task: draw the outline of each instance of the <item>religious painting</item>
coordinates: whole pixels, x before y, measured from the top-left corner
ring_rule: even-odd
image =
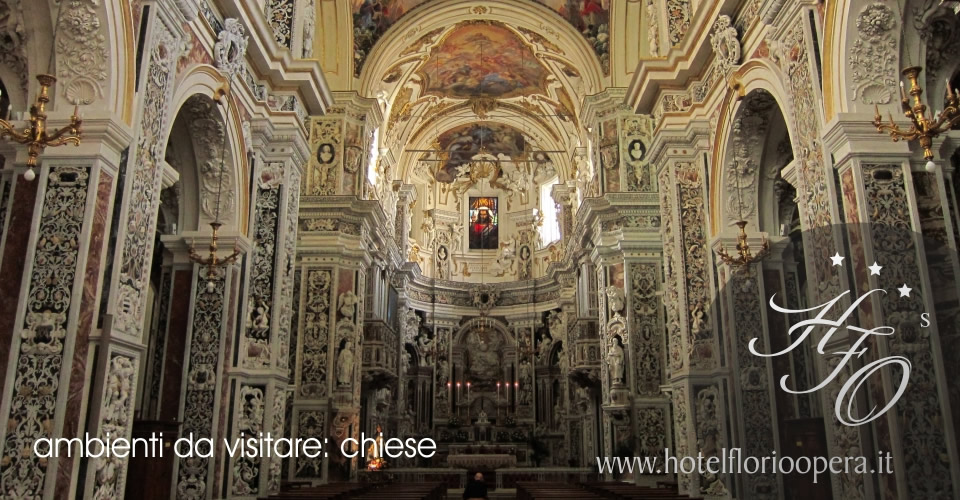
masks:
[[[548,6],[569,22],[573,27],[579,31],[593,49],[600,61],[604,74],[609,74],[610,12],[611,0],[536,0],[542,4]]]
[[[501,334],[495,330],[488,328],[483,329],[475,329],[468,333],[466,339],[467,348],[464,352],[464,369],[477,386],[484,382],[494,382],[501,374],[501,366],[502,362],[500,352],[503,341]]]
[[[464,99],[474,97],[509,98],[534,94],[545,94],[545,80],[551,74],[538,60],[531,49],[513,32],[499,23],[487,22],[469,22],[457,27],[433,50],[418,72],[424,80],[425,94]]]
[[[438,182],[452,183],[465,172],[460,172],[460,167],[468,163],[478,154],[482,151],[497,157],[504,155],[514,159],[525,150],[525,139],[521,132],[511,127],[504,125],[492,123],[488,124],[471,124],[455,128],[442,134],[437,141],[444,153],[445,158],[442,164],[438,165],[435,177]]]
[[[498,235],[498,197],[469,197],[469,249],[474,250],[490,250],[497,249],[499,244]]]
[[[387,30],[408,11],[427,0],[352,0],[354,44],[354,75],[359,77],[365,61],[376,43]]]

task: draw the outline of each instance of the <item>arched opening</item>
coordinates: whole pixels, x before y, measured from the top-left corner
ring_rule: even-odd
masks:
[[[782,297],[786,307],[803,310],[807,304],[807,279],[796,189],[789,179],[795,179],[797,167],[789,129],[778,100],[765,89],[754,89],[744,97],[732,122],[732,133],[728,144],[723,187],[727,190],[724,220],[748,220],[756,229],[768,235],[771,251],[762,262],[758,279],[762,284],[766,296]],[[792,394],[776,389],[772,403],[776,410],[774,417],[782,454],[796,458],[811,457],[827,451],[825,429],[818,399],[810,394]],[[815,385],[815,354],[809,345],[802,344],[786,355],[773,358],[770,380],[777,381],[786,376],[795,381],[798,391]],[[811,474],[783,474],[784,487],[789,491],[815,490],[818,498],[831,498],[830,486],[815,484]],[[771,353],[783,351],[792,343],[787,322],[774,319],[766,323],[768,347]],[[790,324],[801,320],[791,317]]]
[[[219,182],[223,182],[221,194],[233,202],[233,158],[237,157],[227,136],[223,113],[208,95],[196,94],[186,99],[174,119],[164,151],[163,178],[154,237],[155,243],[151,261],[147,305],[143,319],[147,351],[144,358],[145,373],[140,379],[139,402],[134,425],[135,429],[158,429],[175,433],[180,419],[181,389],[185,375],[182,366],[186,352],[195,270],[184,257],[184,234],[207,235],[205,222],[217,218],[216,194]],[[234,204],[220,204],[220,219],[229,223],[236,221]],[[172,477],[175,459],[169,459],[154,473]],[[203,256],[205,249],[198,245],[197,251]]]

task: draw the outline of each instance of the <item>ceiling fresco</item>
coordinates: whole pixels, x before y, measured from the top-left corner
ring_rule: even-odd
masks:
[[[545,80],[550,73],[534,55],[533,51],[512,31],[498,24],[483,22],[471,22],[455,29],[436,47],[418,71],[424,82],[424,93],[441,97],[462,98],[480,97],[507,98],[536,94],[545,94]]]
[[[460,174],[459,170],[462,165],[470,162],[477,154],[484,152],[499,158],[503,157],[516,158],[520,156],[525,149],[526,141],[522,133],[514,128],[506,125],[493,123],[466,125],[449,130],[441,134],[437,140],[440,150],[444,152],[445,160],[437,169],[436,178],[439,182],[452,183]]]
[[[406,13],[422,4],[437,0],[353,0],[354,50],[354,75],[359,77],[366,60],[375,45],[385,32]],[[609,74],[609,18],[610,0],[529,0],[535,1],[554,10],[580,32],[596,53],[605,74]]]

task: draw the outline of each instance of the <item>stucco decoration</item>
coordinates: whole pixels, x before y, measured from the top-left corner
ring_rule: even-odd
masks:
[[[728,72],[736,66],[740,64],[741,58],[741,44],[737,30],[732,24],[731,18],[726,15],[720,15],[713,26],[713,33],[710,38],[711,44],[713,48],[719,70],[724,73]]]
[[[240,21],[234,18],[226,18],[224,22],[224,28],[218,35],[218,39],[214,46],[214,60],[218,69],[230,77],[240,74],[244,69],[248,38],[245,34],[245,30]]]
[[[866,6],[856,18],[857,38],[850,50],[850,58],[852,89],[851,99],[868,105],[879,104],[888,104],[896,94],[897,80],[897,64],[899,52],[898,41],[896,35],[899,24],[895,13],[889,6],[879,1]]]

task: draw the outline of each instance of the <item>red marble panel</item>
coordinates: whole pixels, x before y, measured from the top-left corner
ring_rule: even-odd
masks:
[[[82,418],[81,412],[84,390],[87,383],[86,372],[89,347],[89,340],[95,312],[98,308],[96,302],[97,292],[100,288],[100,279],[101,257],[103,251],[113,190],[113,177],[101,170],[88,247],[88,258],[83,277],[83,285],[73,358],[70,367],[70,380],[62,433],[62,437],[70,439],[76,437]],[[57,469],[56,498],[68,498],[73,468],[73,457],[61,457]],[[79,481],[81,489],[83,483]]]
[[[0,283],[0,373],[6,373],[16,315],[19,304],[19,296],[24,277],[23,276],[26,265],[25,261],[31,226],[33,221],[38,181],[28,182],[18,178],[14,193],[7,229],[9,236],[6,242],[0,267],[0,275],[5,277]]]
[[[174,271],[168,331],[160,334],[167,334],[163,378],[161,392],[160,415],[158,420],[165,421],[178,420],[180,411],[180,399],[183,377],[186,336],[190,322],[190,300],[192,288],[192,269],[182,269]]]

